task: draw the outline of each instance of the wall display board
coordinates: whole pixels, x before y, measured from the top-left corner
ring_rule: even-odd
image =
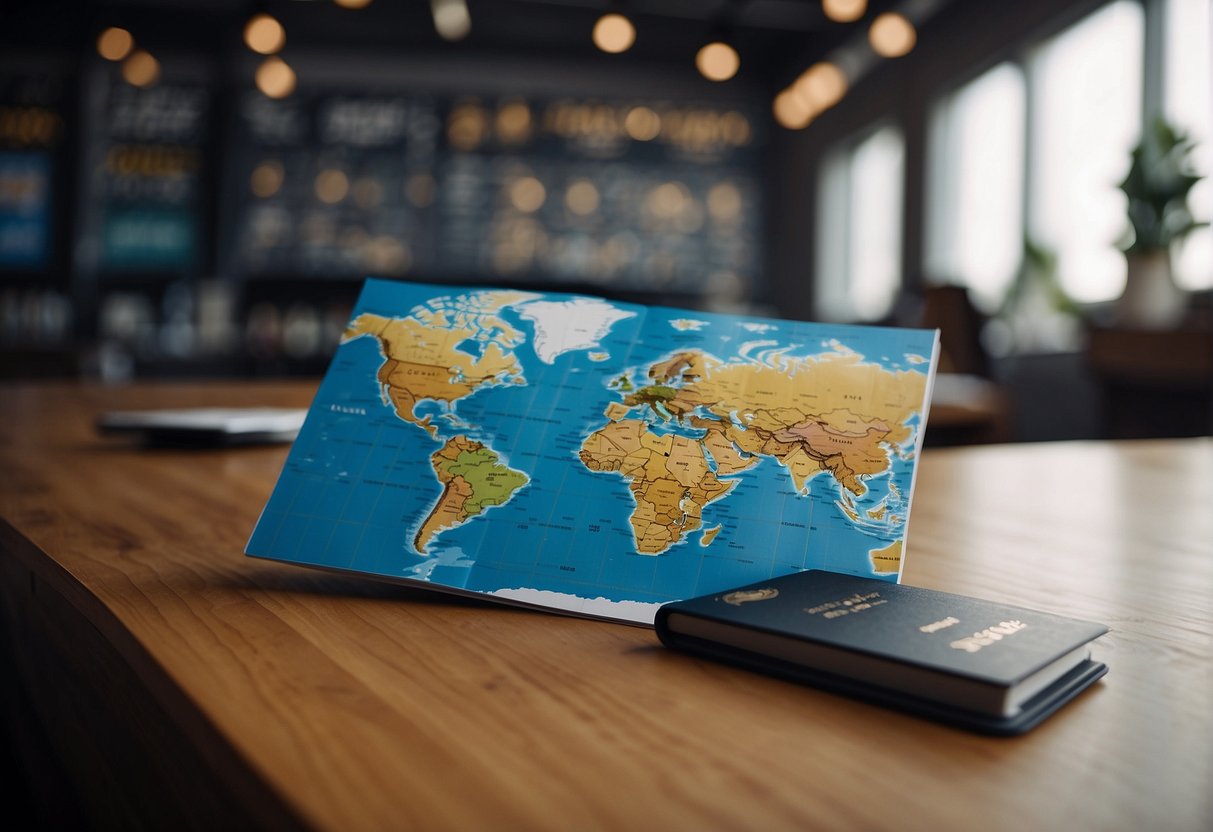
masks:
[[[425,98],[334,96],[272,100],[252,91],[240,101],[237,138],[229,144],[229,163],[236,173],[228,204],[235,206],[229,236],[236,249],[230,272],[247,276],[327,277],[362,276],[369,271],[391,275],[405,272],[418,260],[429,264],[436,259],[428,207],[432,201],[434,161],[440,125],[434,102]]]
[[[717,106],[597,99],[398,95],[298,94],[279,102],[251,92],[242,100],[229,153],[232,170],[228,271],[246,277],[316,277],[413,276],[464,281],[512,279],[696,295],[738,292],[759,272],[761,138],[753,116]]]
[[[50,154],[43,151],[0,151],[0,267],[41,269],[45,267],[50,256],[52,167]]]
[[[65,124],[62,114],[65,96],[65,81],[54,74],[0,72],[0,271],[40,272],[50,268],[55,241],[54,198]]]
[[[144,89],[127,83],[108,71],[94,76],[87,102],[89,126],[85,176],[86,214],[82,222],[92,243],[94,270],[104,275],[155,274],[171,277],[187,274],[198,269],[205,246],[202,223],[206,130],[211,94],[204,85],[166,80]]]

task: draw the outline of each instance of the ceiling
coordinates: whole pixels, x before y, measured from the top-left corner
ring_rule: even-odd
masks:
[[[723,36],[737,48],[742,64],[736,82],[773,90],[786,84],[812,62],[859,36],[876,13],[907,4],[904,0],[869,0],[866,16],[855,23],[836,23],[826,19],[818,0],[467,0],[472,20],[470,35],[457,42],[445,42],[435,31],[429,3],[424,0],[374,0],[362,10],[342,9],[329,0],[7,0],[0,42],[29,49],[87,51],[100,30],[113,24],[129,28],[148,49],[218,52],[240,51],[240,30],[255,11],[268,11],[279,18],[287,31],[286,57],[293,50],[328,50],[370,56],[375,54],[545,58],[584,63],[609,72],[612,68],[683,67],[692,76],[695,52],[711,38]],[[606,55],[592,46],[590,34],[595,21],[606,11],[624,11],[635,23],[638,37],[632,49],[622,55]],[[909,1],[923,7],[923,0]]]

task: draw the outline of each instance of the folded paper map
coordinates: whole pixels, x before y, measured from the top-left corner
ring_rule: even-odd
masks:
[[[650,625],[660,604],[811,568],[897,581],[900,575],[916,467],[936,363],[938,332],[933,330],[816,324],[633,305],[584,296],[368,280],[246,551],[252,556],[368,575],[578,614]]]

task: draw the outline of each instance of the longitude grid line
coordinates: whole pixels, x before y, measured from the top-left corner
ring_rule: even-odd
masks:
[[[288,504],[283,513],[283,522],[279,524],[267,549],[272,552],[276,550],[279,538],[288,518],[295,518],[308,520],[318,518],[320,515],[297,513],[294,508],[302,488],[297,487],[294,491]],[[286,461],[284,465],[284,472],[290,463],[290,458],[294,453],[296,445],[292,444]],[[291,559],[297,558],[301,541],[296,543]],[[281,473],[278,482],[275,486],[275,492],[281,481]],[[271,501],[274,495],[271,491]]]
[[[520,414],[529,414],[531,406],[540,392],[541,388],[537,385],[528,382],[526,386],[530,388],[530,401],[520,410]],[[508,467],[508,460],[512,458],[512,452],[517,450],[522,441],[521,436],[521,429],[526,419],[520,415],[519,420],[519,432],[514,438],[511,449],[511,453],[505,456],[505,461],[501,462]],[[480,565],[478,557],[473,559],[473,564],[471,568],[474,570],[477,566],[487,569],[502,569],[505,564],[500,561],[490,561]],[[529,567],[533,575],[538,564],[539,552],[543,549],[542,544],[536,548],[535,558]],[[543,443],[542,439],[546,439],[547,425],[545,421],[543,431],[540,438],[540,447]],[[478,317],[488,314],[481,312],[472,312],[467,314]],[[480,536],[482,540],[488,536],[490,529],[485,529]],[[493,449],[500,459],[504,452],[496,449]],[[495,314],[499,317],[506,307],[501,307]],[[514,568],[518,568],[524,565],[511,563],[510,566]],[[533,481],[534,477],[528,474],[528,485]],[[543,293],[539,293],[539,297],[548,297]],[[522,473],[527,473],[524,469]],[[545,543],[546,541],[546,531],[545,533]]]
[[[537,571],[539,567],[539,553],[545,551],[550,533],[546,530],[551,527],[551,522],[555,515],[556,507],[559,497],[555,497],[548,515],[542,542],[540,546],[536,548],[536,556],[535,561],[532,565],[532,569]],[[568,470],[566,466],[562,470],[561,484],[554,493],[558,495],[564,491],[564,487],[569,475]],[[542,435],[541,445],[546,443],[550,422],[545,420]],[[567,382],[571,373],[570,368],[566,367],[560,382],[561,387]],[[555,406],[557,399],[553,399],[552,406]],[[553,412],[549,410],[547,417]]]
[[[372,446],[372,451],[368,452],[358,476],[359,482],[365,482],[364,475],[368,464],[379,448],[379,444],[384,427],[382,421],[379,421]],[[347,565],[352,569],[354,556],[361,551],[362,541],[370,523],[368,519],[360,523],[360,528],[357,540],[350,555],[350,560]],[[381,484],[378,488],[374,501],[368,512],[368,518],[372,516],[387,485]],[[342,508],[341,516],[338,522],[344,520],[345,514],[353,495],[352,491]],[[398,461],[402,447],[398,447],[396,451],[396,456],[392,463]]]
[[[277,546],[278,540],[286,523],[286,519],[295,516],[293,508],[297,500],[300,489],[296,488],[283,512],[283,520],[278,526],[274,533],[267,548],[270,551],[275,551]],[[273,496],[273,492],[271,492],[271,501]],[[278,488],[276,484],[275,490]]]

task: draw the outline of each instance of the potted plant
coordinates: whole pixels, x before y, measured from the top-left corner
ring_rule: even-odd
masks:
[[[1190,190],[1203,177],[1194,171],[1189,158],[1195,144],[1188,136],[1161,119],[1156,119],[1132,151],[1129,171],[1119,186],[1127,198],[1127,214],[1130,227],[1121,245],[1127,259],[1127,284],[1117,306],[1121,324],[1143,327],[1167,327],[1177,323],[1186,305],[1186,294],[1174,282],[1171,266],[1171,247],[1191,231],[1208,224],[1195,221],[1186,203]]]

